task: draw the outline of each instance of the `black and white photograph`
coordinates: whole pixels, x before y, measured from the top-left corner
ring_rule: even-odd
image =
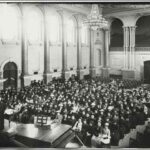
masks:
[[[0,148],[67,148],[81,149],[92,148],[150,148],[150,3],[126,2],[85,2],[41,1],[35,1],[31,2],[27,1],[6,1],[0,2]]]

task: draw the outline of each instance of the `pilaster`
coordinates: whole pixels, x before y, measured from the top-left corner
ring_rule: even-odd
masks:
[[[96,70],[94,64],[94,31],[90,28],[89,27],[90,39],[90,71],[89,69],[90,73],[90,74],[92,78],[96,76]]]
[[[109,77],[109,29],[104,29],[104,61],[103,65],[104,63],[102,70],[102,77],[107,78]]]
[[[22,63],[21,78],[21,87],[25,86],[25,81],[26,83],[25,79],[25,76],[28,76],[28,54],[27,41],[25,32],[26,32],[25,28],[24,15],[23,7],[24,6],[20,5],[20,9],[22,14],[20,20],[21,18],[21,51]]]
[[[67,49],[66,34],[66,23],[65,25],[66,22],[64,16],[64,12],[63,11],[59,11],[60,15],[61,15],[62,25],[62,39],[61,37],[62,41],[62,78],[66,79],[67,81],[69,74],[68,76],[67,67]]]
[[[135,66],[133,65],[135,65],[134,60],[135,62],[135,28],[137,27],[133,26],[125,26],[124,29],[124,69],[122,71],[123,79],[134,79],[135,77],[135,69],[134,71]]]
[[[43,9],[43,15],[44,29],[44,42],[43,40],[44,44],[44,75],[43,73],[44,82],[47,83],[51,81],[52,80],[52,76],[50,72],[50,53],[49,40],[47,34],[47,27],[46,12],[45,11],[47,10]]]

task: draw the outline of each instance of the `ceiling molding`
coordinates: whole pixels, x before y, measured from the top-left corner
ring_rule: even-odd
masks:
[[[84,5],[80,4],[57,4],[60,6],[58,7],[74,13],[80,13],[84,14],[84,15],[89,13],[90,11],[90,9]]]
[[[118,12],[108,14],[104,14],[104,16],[109,18],[110,17],[119,17],[133,15],[138,15],[142,16],[145,15],[149,15],[150,13],[150,8],[144,8],[142,9],[138,9],[134,10],[124,11],[118,13]]]

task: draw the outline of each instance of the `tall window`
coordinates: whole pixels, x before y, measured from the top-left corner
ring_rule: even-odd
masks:
[[[48,29],[48,34],[49,40],[53,43],[59,42],[60,40],[60,24],[58,16],[54,15],[50,15],[49,17],[48,15],[47,21],[48,25],[47,23]]]
[[[87,44],[88,42],[88,28],[84,25],[82,25],[81,34],[81,43],[83,44]]]
[[[66,29],[67,37],[67,42],[71,44],[74,44],[75,42],[75,25],[73,20],[72,19],[68,19],[70,20],[67,20],[67,25]]]
[[[25,17],[25,23],[26,35],[28,40],[34,42],[43,40],[42,39],[42,18],[40,14],[36,11],[35,10],[31,10],[31,11],[26,12]]]
[[[17,13],[17,10],[15,8],[10,6],[6,4],[2,4],[4,5],[1,5],[0,10],[0,28],[2,39],[7,40],[17,40],[19,37],[19,21]]]

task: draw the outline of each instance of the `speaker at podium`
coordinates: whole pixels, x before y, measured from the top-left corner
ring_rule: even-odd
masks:
[[[150,60],[148,61],[144,61],[144,83],[149,84],[150,84]]]

